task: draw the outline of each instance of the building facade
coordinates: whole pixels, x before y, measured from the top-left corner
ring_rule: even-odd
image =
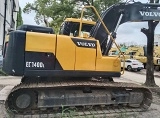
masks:
[[[1,0],[0,5],[0,46],[4,45],[3,44],[3,41],[5,37],[8,32],[8,30],[12,29],[16,29],[17,17],[17,13],[19,10],[19,0]]]

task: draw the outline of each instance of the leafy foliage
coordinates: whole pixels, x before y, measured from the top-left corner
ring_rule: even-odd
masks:
[[[79,18],[80,16],[81,10],[83,6],[84,5],[88,5],[89,3],[89,1],[85,0],[35,0],[34,3],[27,3],[24,9],[23,8],[23,12],[28,14],[32,11],[34,11],[36,13],[35,20],[37,24],[43,23],[44,21],[46,25],[46,20],[51,19],[50,25],[52,28],[53,26],[55,30],[59,30],[58,29],[65,18],[73,17],[75,18]],[[115,3],[122,1],[120,0],[94,0],[93,5],[94,5],[100,14],[102,12],[106,9],[111,5]],[[94,20],[96,18],[91,10],[87,10],[88,14],[87,12],[88,15],[85,14],[85,15],[87,18],[90,17]]]
[[[22,12],[21,7],[19,7],[19,11],[17,15],[17,27],[23,24],[22,16]]]

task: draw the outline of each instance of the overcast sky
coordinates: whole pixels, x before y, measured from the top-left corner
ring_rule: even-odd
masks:
[[[130,23],[125,23],[119,26],[121,27],[118,28],[117,35],[117,40],[116,38],[117,43],[119,43],[130,42],[128,43],[134,42],[136,44],[146,45],[147,38],[146,37],[141,31],[140,33],[141,28],[148,28],[147,23],[145,22],[140,22],[136,23],[132,22]],[[31,12],[33,13],[28,14],[24,14],[24,12],[22,15],[24,24],[29,24],[36,25],[35,20],[34,22],[35,13]],[[19,0],[20,7],[23,9],[27,2],[31,3],[35,0]],[[160,24],[156,27],[155,32],[155,34],[160,34]],[[146,3],[149,1],[147,0],[134,0],[136,1],[140,1],[144,3]]]

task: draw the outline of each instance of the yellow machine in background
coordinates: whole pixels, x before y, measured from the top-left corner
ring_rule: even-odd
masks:
[[[136,59],[143,63],[145,68],[146,68],[147,59],[146,54],[147,56],[146,51],[146,47],[145,46],[143,47],[139,46],[141,47],[130,47],[130,48],[127,53],[128,54],[132,55],[131,56],[131,58]],[[160,58],[154,56],[153,59],[154,67],[156,71],[159,71],[160,67]]]
[[[146,50],[145,48],[147,47],[137,46],[131,46],[127,48],[124,52],[125,59],[133,59],[131,58],[138,60],[143,63],[145,68],[146,68],[147,58],[145,55],[146,55],[145,52],[146,54]],[[159,55],[160,57],[160,47],[154,47],[154,54],[153,61],[155,70],[158,71],[160,70],[160,60]],[[118,56],[118,53],[115,53],[118,51],[117,48],[111,48],[110,52],[112,52],[112,56]],[[121,56],[120,56],[121,58],[123,57]]]
[[[128,58],[132,59],[130,58],[136,59],[143,63],[144,65],[144,67],[147,61],[147,59],[145,55],[144,57],[144,52],[143,47],[137,46],[132,46],[134,47],[130,47],[126,50],[125,55],[128,55]]]
[[[153,51],[154,57],[159,57],[160,59],[160,46],[154,46],[154,53]]]
[[[109,55],[112,56],[118,55],[115,53],[119,50],[115,47],[112,47],[109,51]]]
[[[153,54],[154,58],[154,63],[157,63],[157,66],[155,66],[155,70],[158,71],[160,71],[160,46],[154,46],[154,50]]]

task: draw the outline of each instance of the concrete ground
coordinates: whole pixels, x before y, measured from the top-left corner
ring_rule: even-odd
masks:
[[[125,71],[124,75],[123,75],[119,78],[114,78],[115,81],[120,82],[128,82],[131,83],[129,82],[139,84],[141,85],[144,84],[146,79],[146,75],[144,74],[146,74],[146,70],[143,70],[139,72],[133,72]],[[160,72],[155,72],[154,75],[155,75],[154,78],[157,85],[160,86]]]
[[[136,113],[136,118],[160,118],[160,94],[157,94],[160,92],[156,93],[158,92],[153,92],[153,101],[151,105],[151,106],[148,111],[144,112]],[[125,74],[120,77],[122,78],[115,78],[114,81],[121,82],[133,83],[141,85],[145,83],[146,77],[146,71],[145,69],[139,72],[133,72],[125,71]],[[160,72],[154,72],[154,77],[156,84],[160,87]],[[156,89],[160,90],[160,88],[155,88]]]

